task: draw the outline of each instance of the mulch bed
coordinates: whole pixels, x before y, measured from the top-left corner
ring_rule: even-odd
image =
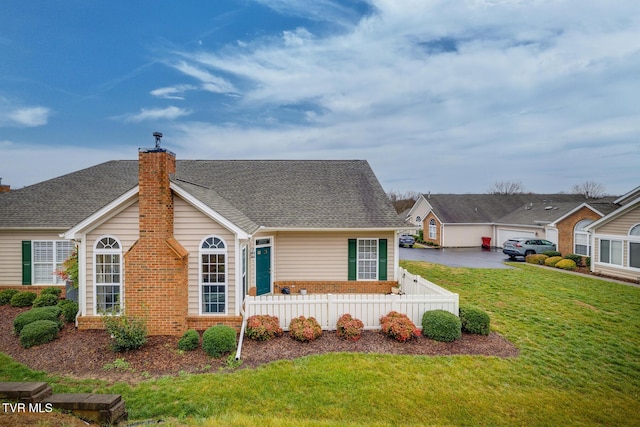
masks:
[[[49,343],[27,349],[21,347],[18,337],[12,334],[14,317],[26,309],[0,305],[0,351],[32,369],[79,378],[103,379],[110,382],[124,381],[133,383],[151,378],[184,373],[227,372],[227,357],[216,359],[209,356],[200,348],[189,353],[176,350],[179,337],[163,336],[153,336],[141,349],[120,353],[113,353],[109,347],[109,338],[105,331],[78,331],[71,323],[65,325],[57,339]],[[305,356],[334,352],[350,352],[436,356],[447,355],[476,355],[506,357],[518,356],[518,349],[499,334],[493,332],[488,336],[464,334],[461,339],[451,343],[437,342],[421,336],[413,341],[402,343],[393,340],[376,331],[365,331],[360,341],[352,342],[339,338],[333,331],[324,331],[322,337],[313,342],[303,343],[294,340],[287,335],[270,341],[260,342],[245,338],[241,354],[243,363],[238,369],[254,368],[260,365],[278,360],[289,360]],[[116,359],[124,359],[128,365],[127,369],[113,367],[123,365]]]

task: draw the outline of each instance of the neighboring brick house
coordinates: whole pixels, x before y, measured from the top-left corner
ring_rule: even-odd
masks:
[[[151,334],[179,335],[189,328],[204,329],[217,323],[240,327],[242,302],[246,293],[278,293],[283,286],[304,286],[311,292],[387,292],[397,283],[399,230],[406,229],[366,161],[238,161],[176,160],[172,152],[159,148],[140,150],[138,161],[112,161],[24,188],[0,194],[0,287],[37,288],[63,285],[53,272],[77,245],[80,272],[78,328],[85,329],[102,328],[102,314],[113,312],[145,317]]]
[[[585,200],[584,196],[572,194],[515,194],[511,195],[493,194],[427,194],[420,197],[409,212],[407,220],[415,224],[418,220],[422,222],[424,240],[444,248],[451,247],[481,247],[484,238],[490,238],[492,247],[501,247],[502,243],[511,237],[536,237],[549,240],[557,244],[560,252],[564,254],[575,253],[589,255],[590,248],[584,227],[614,210],[618,208],[613,197]]]

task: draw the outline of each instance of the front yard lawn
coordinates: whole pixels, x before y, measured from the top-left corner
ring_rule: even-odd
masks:
[[[418,262],[401,262],[403,267],[459,294],[461,304],[474,304],[490,313],[492,329],[503,335],[520,349],[520,356],[509,359],[478,356],[404,356],[344,353],[305,357],[291,361],[279,361],[257,368],[222,374],[185,375],[146,381],[135,385],[74,380],[31,371],[0,354],[0,381],[49,380],[56,392],[101,392],[122,394],[132,420],[171,420],[173,424],[306,426],[347,425],[607,425],[640,425],[640,288],[519,264],[511,270],[454,268]]]

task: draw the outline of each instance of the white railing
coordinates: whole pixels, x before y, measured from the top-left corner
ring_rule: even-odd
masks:
[[[457,294],[448,291],[418,276],[412,275],[401,268],[399,275],[400,294],[323,294],[246,296],[244,309],[246,317],[266,314],[278,317],[283,330],[288,330],[289,323],[294,318],[301,316],[317,318],[323,330],[335,330],[337,321],[340,316],[347,313],[361,320],[364,324],[364,329],[380,329],[380,317],[391,311],[395,311],[406,314],[417,327],[421,327],[423,312],[439,309],[445,310],[458,315],[459,303]]]

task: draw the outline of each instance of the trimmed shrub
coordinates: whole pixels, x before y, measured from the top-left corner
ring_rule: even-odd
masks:
[[[41,294],[33,301],[32,306],[35,307],[39,307],[54,306],[57,304],[58,298],[56,295],[50,294]]]
[[[344,314],[337,320],[337,336],[345,339],[349,341],[357,341],[361,338],[364,326],[363,322],[361,320],[354,318],[349,314]]]
[[[300,316],[300,317],[292,319],[289,325],[289,333],[292,338],[298,341],[305,342],[312,341],[318,338],[322,335],[322,330],[320,325],[314,317],[305,318],[304,316]]]
[[[423,335],[436,341],[451,342],[461,337],[461,330],[462,326],[460,318],[454,314],[444,310],[433,310],[425,312],[422,319]]]
[[[54,306],[48,306],[46,307],[33,308],[18,315],[13,321],[14,331],[15,335],[19,335],[24,327],[29,324],[39,320],[48,320],[56,322],[58,328],[62,328],[62,323],[59,319],[61,312],[61,308]]]
[[[0,292],[0,305],[6,305],[10,303],[13,296],[19,292],[18,290],[14,289],[6,289],[1,291]]]
[[[574,263],[577,265],[575,266],[580,266],[582,263],[582,255],[574,254],[569,254],[564,257],[566,259],[568,259],[574,261]]]
[[[591,265],[591,257],[584,257],[584,262],[586,267],[590,267]]]
[[[56,338],[59,330],[58,324],[56,322],[49,320],[37,320],[26,325],[22,330],[19,337],[21,345],[25,348],[29,348],[36,345],[47,343]]]
[[[74,301],[70,300],[59,300],[57,305],[62,311],[62,315],[65,322],[74,322],[79,308],[78,303]]]
[[[224,354],[233,351],[236,347],[236,330],[230,326],[222,325],[216,325],[205,330],[202,337],[202,346],[204,351],[210,356],[218,358]]]
[[[400,342],[405,342],[417,337],[420,335],[420,331],[416,327],[414,323],[410,320],[406,314],[399,313],[395,311],[391,311],[387,315],[380,318],[382,333]]]
[[[546,255],[542,254],[532,254],[527,256],[526,255],[525,261],[528,263],[536,264],[540,265],[544,265],[544,261],[548,258]]]
[[[473,334],[485,335],[489,335],[490,331],[490,317],[486,312],[476,307],[468,306],[460,306],[459,311],[462,331]]]
[[[47,287],[40,292],[40,296],[45,295],[55,295],[58,299],[61,295],[62,291],[60,288],[56,287]]]
[[[137,349],[143,346],[147,341],[147,330],[145,318],[129,317],[123,315],[117,316],[105,315],[102,319],[107,332],[111,337],[111,349],[115,352],[120,352],[124,350],[128,350]]]
[[[561,253],[557,251],[546,251],[542,253],[549,257],[554,257],[558,256],[561,257]]]
[[[562,260],[561,260],[555,264],[555,267],[558,268],[565,270],[576,270],[577,268],[576,264],[573,260],[569,259],[564,259]]]
[[[28,307],[32,305],[33,301],[37,298],[36,292],[26,291],[16,293],[11,299],[10,305],[14,307]]]
[[[196,349],[199,345],[200,340],[200,336],[198,332],[193,329],[188,329],[182,336],[178,342],[178,349],[186,351],[191,351]]]
[[[283,335],[283,331],[280,325],[278,317],[269,315],[255,315],[248,318],[247,322],[246,335],[253,340],[264,341],[279,337]]]
[[[554,267],[557,262],[563,259],[561,256],[551,256],[544,261],[544,265],[552,267]]]

